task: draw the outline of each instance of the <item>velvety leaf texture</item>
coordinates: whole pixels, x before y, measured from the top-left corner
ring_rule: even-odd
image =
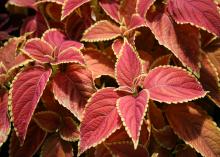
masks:
[[[195,77],[191,75],[186,71],[182,69],[177,67],[167,66],[162,66],[154,69],[149,72],[144,81],[144,88],[148,90],[150,94],[150,98],[157,101],[161,102],[172,103],[185,102],[193,100],[199,98],[204,97],[206,94],[199,82],[197,81]]]
[[[62,8],[62,16],[61,18],[62,20],[72,13],[72,12],[82,5],[90,1],[91,0],[65,0]]]
[[[99,4],[105,12],[105,13],[111,17],[115,22],[120,23],[120,17],[119,8],[120,6],[117,0],[100,0],[99,3]]]
[[[175,133],[187,143],[189,144],[204,156],[211,157],[216,157],[220,155],[220,131],[218,127],[216,125],[206,114],[206,113],[197,106],[193,104],[182,104],[178,105],[169,105],[165,112],[169,122]]]
[[[168,3],[168,8],[169,12],[174,19],[179,23],[191,23],[194,25],[204,29],[217,35],[220,36],[220,24],[219,26],[220,21],[220,17],[219,13],[217,9],[217,5],[212,1],[214,0],[198,0],[194,1],[190,0],[169,0]]]
[[[7,140],[8,136],[9,132],[10,134],[10,128],[11,130],[10,121],[8,115],[8,92],[6,90],[2,89],[0,91],[0,148],[2,144]]]
[[[176,57],[186,66],[196,73],[200,72],[199,71],[199,57],[200,53],[199,48],[199,32],[197,29],[192,26],[188,25],[179,25],[175,24],[165,12],[155,12],[154,15],[149,14],[147,17],[147,24],[161,45],[163,45],[173,52]]]
[[[80,136],[79,153],[81,153],[93,146],[96,146],[107,138],[115,131],[120,127],[121,123],[120,118],[117,112],[116,106],[116,102],[119,97],[119,96],[114,90],[114,88],[106,88],[101,90],[100,90],[93,95],[89,101],[85,110],[84,118],[83,118],[80,129]]]
[[[139,96],[135,97],[131,95],[129,95],[119,98],[117,102],[117,108],[120,116],[127,131],[129,136],[131,137],[134,144],[134,148],[136,149],[137,148],[140,134],[141,127],[148,105],[149,98],[149,94],[147,90],[143,90],[137,95]]]
[[[151,6],[156,0],[137,0],[136,11],[139,15],[140,14],[141,17],[145,17],[146,14],[148,10],[149,10]]]
[[[116,72],[115,74],[117,78],[117,80],[120,86],[127,86],[132,87],[134,79],[140,75],[142,71],[142,67],[140,59],[138,55],[135,51],[133,47],[126,41],[125,42],[122,48],[121,49],[120,55],[119,53],[119,58],[116,64]]]
[[[78,64],[71,64],[73,65],[68,65],[66,70],[63,72],[58,72],[55,76],[53,82],[53,92],[55,97],[59,102],[61,104],[68,109],[80,120],[82,119],[82,115],[83,111],[88,99],[95,91],[91,72],[83,66]]]
[[[66,142],[61,139],[55,134],[53,135],[52,135],[48,138],[47,139],[44,143],[43,147],[42,145],[41,156],[44,157],[72,157],[74,156],[73,151],[71,144],[71,143]]]
[[[51,74],[51,70],[40,67],[32,67],[25,70],[18,74],[12,84],[12,87],[10,91],[10,97],[11,113],[16,133],[21,143],[23,143],[24,142],[27,131],[28,126],[30,122],[32,116],[39,100],[45,88]]]
[[[9,156],[12,157],[31,157],[38,151],[45,139],[47,135],[47,133],[41,129],[34,123],[30,123],[30,125],[28,129],[27,136],[27,137],[23,145],[21,147],[20,142],[16,135],[15,131],[12,132],[10,140],[9,151]]]
[[[116,26],[118,25],[113,24],[110,22],[106,20],[104,20],[96,23],[89,28],[85,31],[82,40],[84,41],[91,42],[102,41],[111,40],[116,38],[121,35],[121,32],[120,27]]]

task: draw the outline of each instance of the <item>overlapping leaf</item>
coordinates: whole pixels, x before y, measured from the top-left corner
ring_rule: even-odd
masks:
[[[141,62],[137,54],[134,49],[128,42],[129,41],[125,41],[123,46],[121,49],[121,54],[119,54],[120,56],[116,64],[116,72],[115,74],[118,82],[120,86],[125,86],[132,87],[134,79],[140,75],[142,71],[142,67]]]
[[[121,32],[120,27],[116,26],[118,25],[113,24],[110,22],[106,20],[103,20],[96,23],[89,28],[85,31],[82,39],[83,41],[92,42],[102,41],[115,39],[116,38],[121,35]]]
[[[0,91],[0,148],[2,144],[6,141],[11,128],[10,129],[11,125],[10,127],[10,121],[8,115],[8,92],[6,90],[2,89]]]
[[[139,96],[135,97],[131,95],[129,95],[119,98],[117,102],[117,108],[120,116],[127,131],[129,136],[131,137],[134,144],[134,148],[136,149],[138,145],[141,127],[148,105],[149,98],[149,94],[147,90],[143,90],[137,95]]]
[[[148,89],[150,93],[150,98],[157,101],[161,102],[172,103],[185,102],[193,100],[199,98],[204,97],[206,94],[199,82],[197,81],[195,77],[191,75],[186,71],[182,69],[177,67],[167,66],[162,66],[154,69],[149,72],[144,81],[144,88]]]
[[[9,150],[9,156],[12,157],[19,157],[23,156],[27,157],[31,157],[38,151],[47,135],[47,133],[38,127],[35,123],[31,123],[28,129],[27,136],[27,137],[23,145],[21,147],[19,140],[16,136],[16,135],[15,131],[13,131],[11,136]]]
[[[83,118],[80,129],[80,136],[79,153],[81,153],[93,146],[95,146],[103,141],[107,138],[115,131],[120,127],[121,123],[120,118],[117,112],[116,106],[116,102],[119,97],[119,96],[114,90],[114,88],[107,88],[100,90],[93,95],[89,101],[85,110],[84,118]]]
[[[91,72],[86,68],[83,66],[79,64],[72,64],[67,66],[66,70],[63,72],[58,72],[55,76],[53,82],[53,92],[55,97],[59,102],[61,104],[69,110],[80,120],[82,119],[82,114],[87,101],[95,91]]]
[[[92,73],[94,79],[100,77],[102,75],[108,75],[112,77],[114,77],[114,62],[110,59],[104,54],[100,51],[96,49],[85,49],[83,52],[85,61],[88,68]]]
[[[167,14],[166,12],[156,12],[153,14],[148,14],[147,17],[147,24],[161,45],[163,45],[173,52],[176,57],[186,66],[190,68],[193,72],[198,73],[199,73],[199,57],[200,53],[199,48],[199,32],[196,27],[195,29],[193,26],[187,25],[178,25],[173,22]]]
[[[179,137],[183,139],[186,143],[190,144],[193,147],[200,153],[204,156],[215,157],[219,156],[220,154],[220,131],[219,129],[213,121],[208,117],[204,111],[194,104],[181,104],[179,105],[169,105],[166,110],[165,112],[171,127]]]
[[[145,16],[147,12],[150,8],[151,6],[155,1],[156,0],[137,0],[136,8],[136,12],[139,14],[140,14],[141,17],[145,17]]]
[[[61,139],[55,134],[53,135],[51,135],[44,143],[42,147],[41,154],[42,157],[72,157],[74,156],[73,152],[73,148],[72,148],[71,144],[65,141],[64,141]]]
[[[62,20],[69,15],[75,10],[82,5],[90,1],[91,0],[73,0],[75,1],[71,0],[65,0],[62,8],[62,16],[61,18]]]
[[[51,70],[50,69],[46,69],[38,66],[39,67],[32,67],[25,70],[18,74],[14,80],[12,84],[12,87],[10,91],[10,100],[11,113],[13,120],[15,130],[18,137],[21,143],[23,143],[25,139],[27,131],[28,126],[30,122],[32,116],[39,100],[45,88],[51,74]]]
[[[220,15],[217,9],[217,5],[212,1],[214,0],[198,0],[194,1],[188,0],[181,1],[177,0],[169,0],[168,3],[168,8],[169,12],[176,22],[181,23],[190,23],[201,28],[220,36],[220,24],[219,26],[220,20]]]

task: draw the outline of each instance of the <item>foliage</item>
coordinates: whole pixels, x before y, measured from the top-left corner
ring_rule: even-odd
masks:
[[[220,119],[215,115],[220,113],[220,88],[219,84],[220,64],[219,52],[220,48],[220,17],[219,10],[220,2],[211,0],[5,0],[0,3],[3,11],[0,15],[0,37],[1,41],[0,56],[0,144],[1,148],[9,142],[9,157],[30,157],[34,155],[40,155],[44,157],[68,157],[77,156],[100,157],[129,157],[138,156],[142,157],[193,156],[220,157]]]

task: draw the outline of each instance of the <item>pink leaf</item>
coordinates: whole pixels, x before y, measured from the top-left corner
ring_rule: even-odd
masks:
[[[110,40],[117,38],[119,36],[121,36],[121,32],[120,27],[117,26],[106,20],[104,20],[96,23],[86,30],[84,33],[82,40],[88,42],[94,42]]]
[[[71,143],[64,141],[58,136],[55,134],[52,135],[48,138],[47,139],[44,143],[42,147],[41,155],[39,156],[44,157],[73,157],[73,155],[74,157],[73,150]]]
[[[129,95],[119,98],[117,102],[117,108],[120,116],[126,129],[129,136],[131,137],[134,144],[134,148],[136,149],[138,145],[141,127],[147,109],[149,98],[149,94],[147,90],[142,90],[136,97]]]
[[[195,77],[191,75],[186,71],[178,67],[166,66],[162,66],[154,69],[149,72],[144,81],[144,88],[149,90],[151,99],[161,102],[172,103],[176,103],[185,102],[200,98],[205,96],[206,94],[199,82],[197,81]]]
[[[49,69],[45,69],[41,67],[32,67],[30,68],[25,70],[18,74],[12,84],[12,87],[10,91],[10,97],[11,113],[16,133],[21,143],[23,143],[25,139],[27,131],[27,129],[35,109],[40,98],[45,88],[51,74],[51,70]]]
[[[137,0],[136,11],[139,15],[140,14],[141,17],[145,17],[145,16],[147,12],[156,0]]]
[[[68,65],[65,71],[63,72],[58,72],[55,76],[53,82],[53,92],[55,97],[59,102],[61,104],[69,110],[80,120],[82,119],[82,113],[84,109],[86,103],[88,99],[95,91],[91,72],[83,66],[78,64],[71,64],[73,65]]]
[[[15,131],[13,131],[10,139],[9,152],[9,156],[12,157],[30,157],[32,156],[38,151],[47,135],[47,133],[38,127],[35,123],[31,122],[29,128],[28,127],[27,137],[23,145],[21,147],[19,140],[16,135]]]
[[[119,11],[120,5],[117,0],[100,0],[99,3],[99,4],[105,12],[105,13],[111,17],[115,22],[120,23],[120,15]]]
[[[129,41],[125,41],[123,46],[121,49],[121,54],[119,54],[120,56],[116,64],[116,73],[117,80],[120,86],[126,86],[133,87],[133,83],[134,79],[140,75],[142,71],[142,65],[140,59],[138,55],[134,49],[128,42]]]
[[[90,49],[92,48],[88,49],[87,49],[83,52],[86,63],[86,64],[88,68],[92,73],[94,79],[99,77],[103,75],[108,75],[114,77],[114,62],[110,59],[109,59],[107,55],[106,55],[100,51],[96,49]]]
[[[195,73],[199,73],[199,57],[200,53],[199,38],[199,32],[196,27],[195,29],[193,26],[187,25],[178,25],[174,23],[166,13],[160,12],[156,12],[155,15],[148,15],[147,22],[148,25],[158,41],[162,45],[163,45],[173,52],[176,57],[186,66],[192,69]]]
[[[38,38],[33,38],[26,42],[26,43],[23,49],[24,53],[25,53],[32,58],[33,58],[38,61],[42,63],[49,63],[52,59],[53,61],[53,50],[52,46],[51,46],[46,42]]]
[[[114,93],[114,88],[105,88],[101,90],[100,90],[93,95],[89,101],[85,110],[84,118],[83,118],[80,129],[80,137],[79,152],[80,154],[87,150],[88,149],[102,142],[107,138],[120,127],[121,123],[120,118],[117,112],[116,106],[116,102],[119,97],[119,96],[115,91]]]
[[[12,5],[14,5],[20,7],[29,7],[35,9],[37,8],[34,6],[35,0],[9,0],[8,3]]]
[[[61,20],[62,20],[68,16],[74,11],[82,5],[90,1],[91,0],[73,0],[75,1],[71,0],[65,0],[62,8],[62,13]]]
[[[201,109],[200,109],[198,105],[187,103],[183,104],[177,105],[170,105],[166,108],[165,113],[169,123],[172,128],[176,134],[188,144],[189,144],[204,156],[211,157],[215,157],[220,156],[220,131],[213,120],[207,115],[208,114]]]
[[[142,27],[146,26],[146,23],[144,18],[143,18],[138,14],[133,14],[130,21],[129,25],[127,26],[128,28],[126,29],[128,29],[125,33],[129,32],[140,27]]]
[[[112,48],[114,52],[114,54],[118,57],[122,47],[124,43],[125,42],[121,39],[115,39],[113,43],[112,44]]]
[[[217,6],[213,1],[214,0],[198,0],[194,1],[190,0],[186,0],[182,1],[178,0],[169,0],[168,3],[168,8],[169,12],[176,22],[181,23],[190,23],[201,28],[220,36],[220,24],[219,26],[220,20],[220,16],[218,11]]]
[[[8,115],[8,92],[6,90],[2,89],[0,91],[0,147],[1,147],[3,143],[7,140],[8,136],[8,135],[10,132],[10,121]]]
[[[57,130],[59,127],[61,122],[61,118],[56,112],[50,111],[40,111],[42,112],[37,112],[33,117],[34,120],[38,125],[41,129],[47,132],[53,132],[57,131]]]

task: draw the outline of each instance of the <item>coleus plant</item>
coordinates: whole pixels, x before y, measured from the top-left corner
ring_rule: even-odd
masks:
[[[219,75],[220,71],[219,48],[220,25],[219,2],[210,0],[69,0],[9,0],[4,2],[8,12],[1,15],[3,23],[0,24],[3,44],[0,50],[0,146],[9,144],[8,155],[14,157],[40,155],[44,157],[77,156],[101,157],[106,156],[128,157],[137,156],[145,157],[152,156],[199,156],[216,157],[220,156],[220,151],[219,108],[220,104]],[[11,32],[12,26],[8,22],[10,13],[23,19],[23,24]],[[9,38],[9,34],[16,36]]]

